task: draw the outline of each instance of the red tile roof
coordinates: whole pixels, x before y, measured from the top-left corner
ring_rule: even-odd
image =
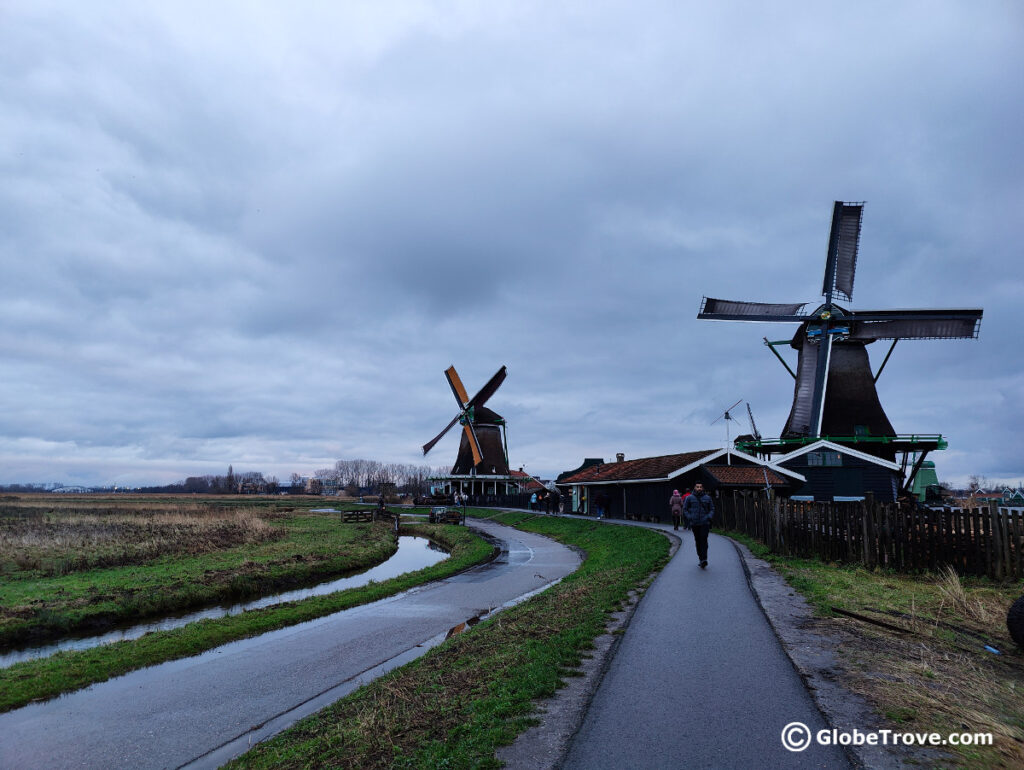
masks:
[[[765,486],[765,471],[769,483],[773,485],[785,485],[788,481],[770,469],[765,469],[761,466],[714,466],[705,466],[705,470],[722,485],[751,486]]]
[[[526,479],[530,479],[527,483],[521,487],[525,491],[535,491],[545,489],[543,485],[535,479],[524,472],[515,470],[511,470],[510,474],[513,478],[521,480]]]
[[[572,484],[666,478],[673,472],[699,461],[705,457],[715,453],[717,449],[630,460],[619,462],[611,462],[586,468],[579,472],[561,480],[560,484]]]

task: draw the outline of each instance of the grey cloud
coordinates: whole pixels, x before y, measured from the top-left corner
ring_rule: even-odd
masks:
[[[789,337],[793,328],[696,321],[701,295],[813,303],[818,296],[832,199],[868,200],[854,307],[985,306],[980,341],[901,343],[881,382],[883,402],[899,429],[947,431],[953,447],[937,457],[942,477],[1017,475],[1024,459],[1005,427],[1016,423],[1023,370],[1013,354],[1021,277],[1015,227],[1022,211],[1019,10],[1011,3],[969,9],[956,3],[789,8],[644,2],[637,4],[492,4],[485,9],[382,4],[295,9],[247,4],[143,6],[108,2],[80,9],[40,3],[13,9],[0,34],[0,169],[0,254],[7,296],[0,310],[0,467],[5,481],[48,479],[62,467],[79,479],[180,477],[247,462],[279,475],[321,467],[346,454],[419,462],[418,447],[449,420],[452,405],[441,371],[452,362],[475,384],[506,363],[511,371],[493,406],[509,419],[512,461],[552,475],[592,454],[652,454],[720,444],[714,413],[738,398],[750,401],[763,434],[776,433],[787,415],[793,382],[759,341]],[[455,440],[427,457],[433,465],[450,461]]]

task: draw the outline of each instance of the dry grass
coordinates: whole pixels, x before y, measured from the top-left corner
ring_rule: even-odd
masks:
[[[847,617],[822,617],[814,622],[825,632],[836,636],[836,648],[847,672],[847,685],[864,695],[893,728],[919,732],[989,732],[995,737],[992,747],[960,747],[956,756],[959,765],[975,768],[1024,768],[1024,652],[1014,646],[1005,624],[1007,609],[1021,591],[1021,585],[1002,584],[979,578],[962,578],[948,568],[932,574],[906,575],[800,560],[769,557],[795,587],[799,588],[826,615],[831,605],[906,629],[903,634]],[[999,655],[985,650],[986,644],[1000,651]]]
[[[899,636],[852,620],[837,619],[826,622],[830,631],[842,630],[841,656],[848,662],[848,683],[853,690],[862,694],[890,721],[907,730],[919,731],[992,733],[995,746],[963,748],[961,754],[963,764],[968,767],[1018,768],[1024,766],[1024,718],[1020,692],[1024,684],[1024,670],[1019,659],[988,657],[958,650],[943,640]]]
[[[63,505],[42,501],[10,503],[0,505],[0,574],[32,573],[41,577],[90,569],[142,563],[166,554],[198,554],[245,544],[263,542],[280,536],[283,531],[268,523],[257,510],[177,502],[157,505],[117,504],[106,502],[85,506],[79,501]]]
[[[963,617],[983,628],[991,628],[999,623],[1000,615],[1005,618],[1006,609],[1000,606],[992,595],[971,595],[965,587],[960,577],[951,566],[946,566],[941,570],[936,584],[941,600],[936,616],[941,616],[948,605],[948,614]]]

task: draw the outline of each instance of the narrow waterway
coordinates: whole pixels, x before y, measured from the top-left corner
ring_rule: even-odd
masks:
[[[81,650],[125,640],[136,639],[149,632],[175,629],[203,619],[225,617],[278,604],[324,595],[381,581],[436,564],[448,556],[447,552],[423,537],[399,536],[397,551],[387,560],[369,569],[306,588],[279,593],[231,605],[220,605],[200,610],[119,628],[100,635],[85,637],[69,637],[50,644],[11,651],[0,655],[0,669],[22,661],[47,657],[61,650]]]

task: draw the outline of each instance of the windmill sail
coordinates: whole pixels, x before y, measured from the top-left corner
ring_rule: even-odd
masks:
[[[825,407],[831,356],[834,336],[826,332],[822,337],[819,347],[817,365],[815,373],[812,403],[810,435],[820,435]]]
[[[478,407],[484,405],[497,390],[507,376],[507,367],[503,365],[469,402],[473,406]]]
[[[422,447],[425,456],[437,443],[461,418],[461,414],[459,414],[435,437]]]
[[[848,301],[852,298],[863,211],[863,203],[852,204],[836,201],[834,205],[833,219],[822,292],[831,301],[834,294],[839,294]]]
[[[799,350],[799,355],[797,371],[797,377],[794,388],[794,399],[790,414],[783,432],[783,437],[809,435],[814,398],[814,387],[817,365],[819,346],[808,341],[805,335]]]
[[[460,408],[465,408],[468,404],[469,400],[467,392],[454,366],[450,366],[444,373]]]
[[[893,311],[854,311],[847,317],[854,322],[850,337],[854,339],[965,339],[977,338],[983,311],[979,309],[967,310],[915,310]]]
[[[473,459],[473,467],[479,465],[483,458],[479,440],[477,436],[471,420],[467,420],[464,425],[464,434],[463,439],[469,446]]]
[[[802,310],[807,303],[787,304],[780,304],[723,300],[704,297],[698,319],[711,320],[731,320],[772,322],[801,321],[805,320]]]

